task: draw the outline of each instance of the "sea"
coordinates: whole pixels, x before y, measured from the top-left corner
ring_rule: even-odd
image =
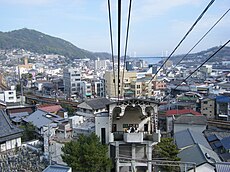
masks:
[[[159,57],[133,57],[128,60],[135,60],[133,59],[138,60],[143,60],[147,62],[149,64],[156,64],[165,58]]]

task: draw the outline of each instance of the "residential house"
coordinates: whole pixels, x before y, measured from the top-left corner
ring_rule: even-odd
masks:
[[[196,163],[196,172],[204,172],[206,171],[211,172],[215,172],[215,163],[217,162],[221,162],[220,158],[218,156],[215,152],[208,148],[200,144],[195,144],[191,146],[190,146],[179,152],[178,157],[181,158],[181,161],[188,162],[192,162]],[[188,169],[185,171],[192,172],[195,170],[193,169]],[[184,170],[182,169],[181,169],[182,171]]]
[[[173,121],[173,129],[174,133],[188,129],[188,128],[194,131],[202,133],[206,128],[207,124],[207,118],[204,116],[181,116],[177,118]]]
[[[176,109],[172,110],[169,110],[165,112],[165,113],[161,115],[161,119],[163,120],[163,116],[165,121],[166,127],[166,131],[168,132],[172,132],[173,130],[173,120],[178,118],[180,116],[201,116],[201,114],[200,113],[195,111],[191,109]]]
[[[203,134],[194,131],[190,129],[185,130],[181,131],[175,133],[174,138],[178,149],[180,149],[178,156],[181,160],[183,162],[191,162],[196,163],[196,171],[199,172],[207,171],[214,172],[216,162],[221,162],[220,158],[218,157],[217,153],[212,150],[209,144],[203,135]],[[194,171],[194,169],[181,169],[181,171]]]
[[[45,169],[41,172],[72,172],[72,168],[67,166],[61,165],[55,164],[57,165],[50,165]]]
[[[230,120],[230,97],[228,96],[217,96],[216,99],[216,111],[218,119]]]
[[[4,110],[0,109],[0,152],[2,152],[13,149],[16,147],[20,147],[21,145],[21,138],[23,130],[18,128],[11,123],[9,118]]]

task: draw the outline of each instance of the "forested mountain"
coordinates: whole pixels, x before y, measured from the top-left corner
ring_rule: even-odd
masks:
[[[62,39],[50,36],[37,31],[24,28],[25,29],[16,30],[8,32],[0,32],[0,49],[16,49],[18,48],[41,54],[56,54],[63,55],[72,59],[77,58],[85,58],[96,59],[97,57],[106,58],[110,58],[110,54],[106,53],[94,53],[77,47],[71,43]]]

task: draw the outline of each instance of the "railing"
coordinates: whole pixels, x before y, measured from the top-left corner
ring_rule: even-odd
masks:
[[[114,138],[111,140],[115,141],[119,141],[134,142],[132,141],[142,142],[146,140],[147,141],[153,141],[153,135],[151,133],[147,132],[128,133],[123,131],[117,131],[110,134],[114,135],[112,137]]]

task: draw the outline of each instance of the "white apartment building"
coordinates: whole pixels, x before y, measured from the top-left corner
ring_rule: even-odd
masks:
[[[71,95],[75,94],[77,94],[75,93],[80,94],[82,90],[81,77],[81,73],[80,69],[76,68],[67,68],[63,70],[63,77],[64,89],[64,93],[68,95],[68,97],[71,97]]]
[[[97,114],[95,118],[95,130],[96,134],[100,137],[102,143],[109,145],[110,157],[115,161],[114,167],[116,172],[124,172],[133,170],[137,172],[152,172],[154,168],[152,162],[152,151],[153,145],[158,143],[160,140],[160,132],[157,125],[158,117],[157,111],[158,107],[157,103],[148,100],[142,99],[128,99],[117,102],[113,102],[108,105],[108,112],[104,112]]]
[[[0,94],[0,100],[4,102],[10,103],[14,103],[18,101],[17,100],[16,91],[14,90],[8,90],[6,91],[1,91]]]

